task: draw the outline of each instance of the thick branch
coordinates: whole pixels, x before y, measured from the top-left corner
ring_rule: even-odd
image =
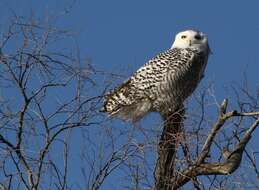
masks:
[[[213,127],[207,138],[207,139],[204,144],[201,152],[196,162],[197,164],[201,164],[205,159],[207,157],[210,150],[210,148],[216,135],[221,128],[224,124],[228,117],[226,117],[226,111],[228,103],[228,100],[226,99],[225,98],[221,105],[220,109],[220,113],[218,119],[216,123]]]
[[[167,113],[164,117],[163,115],[165,123],[164,121],[163,131],[160,140],[158,150],[158,157],[155,170],[155,189],[160,190],[160,189],[167,190],[171,189],[173,184],[172,184],[171,180],[174,175],[175,161],[176,148],[179,140],[179,135],[181,132],[182,120],[184,116],[184,110],[183,108],[173,113]]]

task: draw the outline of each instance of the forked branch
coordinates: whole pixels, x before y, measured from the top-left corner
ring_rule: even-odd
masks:
[[[249,127],[243,137],[235,147],[234,150],[228,152],[227,156],[225,156],[225,160],[222,162],[213,162],[209,163],[204,160],[207,158],[211,148],[211,146],[216,136],[221,128],[228,119],[235,116],[254,116],[258,115],[258,112],[248,113],[238,113],[237,111],[227,112],[226,114],[227,104],[227,100],[224,100],[220,108],[220,112],[219,117],[217,121],[213,127],[206,140],[200,154],[194,163],[185,169],[179,172],[177,176],[173,179],[174,183],[172,189],[174,190],[178,189],[191,180],[196,178],[197,176],[206,175],[228,175],[234,172],[240,165],[242,158],[242,156],[246,146],[250,139],[254,131],[259,124],[259,118],[257,118],[255,122]]]

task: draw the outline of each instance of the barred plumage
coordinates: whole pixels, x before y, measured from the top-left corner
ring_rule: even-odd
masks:
[[[129,120],[134,122],[140,119],[149,112],[158,112],[163,115],[169,110],[173,111],[181,105],[188,96],[194,91],[202,77],[207,61],[209,53],[209,49],[206,36],[200,32],[191,30],[188,30],[177,34],[175,41],[171,49],[159,54],[148,62],[142,67],[131,77],[122,84],[107,95],[102,111],[106,112],[111,116],[115,116],[125,120]],[[198,43],[200,38],[204,40],[200,43]],[[185,37],[190,41],[184,41]]]

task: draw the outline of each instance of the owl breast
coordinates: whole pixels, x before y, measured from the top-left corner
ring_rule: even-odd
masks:
[[[173,111],[179,108],[183,103],[186,98],[187,98],[193,93],[201,79],[203,66],[206,64],[206,59],[203,55],[199,55],[193,54],[190,58],[191,61],[183,62],[184,64],[176,66],[173,62],[169,67],[168,71],[160,85],[157,89],[156,94],[156,98],[154,99],[153,106],[154,111],[160,112],[162,114],[169,111]]]

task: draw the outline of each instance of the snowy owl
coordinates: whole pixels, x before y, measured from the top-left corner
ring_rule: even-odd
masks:
[[[207,36],[203,32],[192,30],[187,30],[177,34],[171,49],[159,54],[149,61],[143,66],[136,71],[136,73],[123,83],[105,96],[105,101],[101,111],[106,112],[111,116],[120,118],[127,121],[136,122],[150,112],[158,112],[163,116],[170,112],[174,111],[179,108],[187,97],[191,95],[196,88],[198,84],[203,77],[205,68],[207,63],[210,52]]]

